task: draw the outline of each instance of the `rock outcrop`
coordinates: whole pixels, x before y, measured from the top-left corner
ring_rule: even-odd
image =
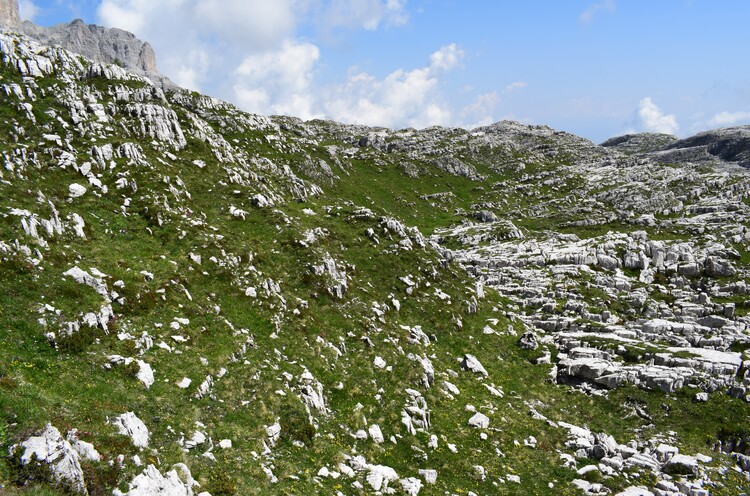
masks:
[[[158,72],[156,55],[150,44],[141,40],[131,33],[117,28],[109,28],[87,23],[80,19],[49,27],[39,26],[29,21],[21,21],[19,13],[19,4],[17,0],[0,0],[0,29],[18,31],[46,45],[59,46],[66,50],[79,54],[95,62],[117,65],[132,72],[147,76],[164,89],[174,90],[179,89],[177,85]]]
[[[737,126],[703,132],[682,140],[668,134],[648,133],[630,134],[612,138],[602,143],[602,147],[613,149],[628,155],[647,156],[659,162],[666,163],[687,163],[726,162],[735,163],[744,167],[750,167],[750,126]]]
[[[65,49],[78,53],[94,61],[118,65],[133,71],[145,73],[154,73],[158,72],[155,53],[150,44],[139,39],[132,33],[116,28],[108,28],[87,23],[78,19],[68,24],[60,24],[50,27],[39,26],[27,21],[23,23],[23,32],[47,45],[58,45]]]
[[[714,130],[703,132],[691,137],[677,142],[669,146],[667,150],[686,150],[693,149],[707,152],[710,155],[725,161],[736,162],[745,167],[750,167],[750,126],[739,126]]]
[[[17,0],[0,0],[0,28],[17,29],[21,24],[19,12],[19,5]]]
[[[54,426],[48,423],[43,432],[38,436],[32,436],[18,446],[11,448],[12,453],[23,449],[20,459],[20,463],[25,466],[39,464],[46,466],[54,480],[64,488],[75,494],[88,495],[84,479],[84,475],[81,465],[81,456],[68,441],[61,434]]]
[[[635,134],[629,134],[608,139],[600,145],[604,147],[613,148],[626,154],[646,153],[654,151],[662,150],[678,141],[678,138],[672,135],[659,133],[639,133]]]

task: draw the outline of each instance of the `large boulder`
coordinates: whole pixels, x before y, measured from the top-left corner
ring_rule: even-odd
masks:
[[[32,436],[22,443],[11,448],[11,451],[15,453],[19,448],[23,449],[19,462],[24,466],[36,464],[40,464],[48,468],[52,477],[60,484],[73,493],[87,495],[88,493],[84,480],[84,476],[81,464],[81,458],[79,454],[54,426],[48,423],[43,432],[38,436]]]

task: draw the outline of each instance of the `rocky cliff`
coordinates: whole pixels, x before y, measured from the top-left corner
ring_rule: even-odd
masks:
[[[19,13],[19,6],[17,0],[0,0],[0,28],[17,29],[21,24]]]
[[[80,54],[89,59],[109,64],[115,64],[136,72],[151,73],[158,72],[155,53],[149,44],[140,40],[133,34],[117,28],[105,28],[100,26],[87,24],[79,19],[67,24],[62,24],[50,27],[41,27],[27,21],[23,23],[21,31],[47,45],[58,45],[70,51]]]
[[[519,494],[736,496],[747,491],[750,476],[750,174],[734,151],[735,130],[687,140],[681,149],[671,137],[627,138],[630,148],[602,147],[569,133],[507,121],[476,129],[439,128],[394,130],[246,114],[228,103],[187,91],[164,91],[149,78],[17,35],[0,33],[0,448],[0,494],[109,494],[120,496],[296,494],[407,495]],[[658,153],[681,151],[666,166]]]
[[[69,23],[48,27],[39,26],[27,21],[22,23],[19,17],[18,0],[0,0],[0,27],[20,32],[50,46],[58,46],[94,61],[117,65],[126,69],[149,77],[164,89],[174,90],[178,87],[170,80],[158,72],[156,55],[150,44],[139,39],[133,34],[117,28],[108,28],[86,23],[79,19]]]

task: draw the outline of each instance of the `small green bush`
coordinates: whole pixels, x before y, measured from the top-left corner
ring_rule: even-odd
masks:
[[[311,424],[307,413],[301,403],[289,401],[283,405],[279,414],[279,421],[281,428],[281,439],[290,442],[295,441],[299,441],[303,443],[307,446],[312,446],[316,432],[315,427]]]
[[[214,496],[231,496],[237,493],[237,489],[235,481],[223,470],[216,470],[209,474],[207,491]]]

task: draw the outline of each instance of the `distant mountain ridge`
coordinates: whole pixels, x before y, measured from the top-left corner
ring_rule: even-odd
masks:
[[[719,160],[736,163],[744,167],[750,167],[750,125],[744,125],[702,132],[685,139],[680,139],[672,135],[655,133],[644,133],[632,134],[611,138],[602,143],[601,146],[614,149],[629,155],[635,154],[648,155],[661,162],[702,162]]]

